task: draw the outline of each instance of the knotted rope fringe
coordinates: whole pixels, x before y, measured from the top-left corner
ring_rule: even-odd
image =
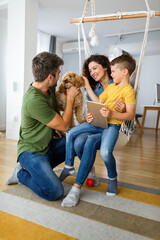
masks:
[[[136,97],[136,101],[137,100],[139,89],[140,79],[141,71],[142,69],[144,56],[147,43],[149,29],[151,17],[155,16],[155,11],[151,11],[148,2],[148,0],[145,0],[146,6],[148,11],[146,23],[145,31],[142,45],[141,50],[138,66],[137,71],[135,83],[134,88],[135,93]],[[134,131],[135,127],[135,117],[134,120],[130,121],[126,121],[122,123],[120,131],[121,131],[125,134],[129,142],[129,140],[131,136]]]

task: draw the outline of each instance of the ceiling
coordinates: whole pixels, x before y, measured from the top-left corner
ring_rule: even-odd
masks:
[[[66,41],[77,40],[77,25],[69,23],[69,20],[76,18],[80,18],[82,15],[84,7],[86,0],[39,0],[39,11],[38,28],[42,31],[61,38],[63,42]],[[96,29],[97,35],[102,37],[107,36],[120,35],[124,34],[144,31],[145,26],[146,18],[141,18],[137,19],[133,19],[123,20],[96,22]],[[145,0],[95,0],[96,11],[96,15],[104,14],[108,14],[115,13],[119,11],[125,12],[142,11],[146,11],[146,7]],[[154,17],[151,21],[150,29],[154,30],[156,29],[160,29],[160,17]],[[151,10],[160,11],[160,0],[149,0],[150,8]],[[85,26],[86,31],[90,29],[92,23],[86,23]],[[91,16],[91,2],[88,9],[88,16]]]
[[[78,36],[77,29],[77,25],[69,23],[70,19],[81,18],[86,1],[87,0],[39,0],[38,25],[38,29],[46,33],[48,33],[59,38],[62,43],[77,40]],[[110,36],[116,36],[120,37],[128,33],[135,33],[144,32],[145,27],[146,23],[146,18],[139,18],[135,19],[122,20],[110,21],[104,21],[96,22],[96,31],[98,38]],[[146,11],[146,7],[145,0],[95,0],[95,9],[96,15],[116,13],[119,11],[125,12],[142,11]],[[151,54],[160,54],[160,16],[158,17],[154,17],[151,19],[150,30],[159,30],[156,38],[146,44]],[[135,43],[133,48],[133,44],[125,44],[125,51],[127,51],[134,55],[139,54],[141,43]],[[160,11],[160,0],[148,0],[151,10]],[[7,6],[8,0],[0,0],[0,10],[8,7]],[[91,23],[85,23],[84,25],[86,34],[88,33],[91,28]],[[91,16],[91,2],[89,2],[88,12],[87,16]],[[124,46],[118,46],[123,49],[124,49]]]

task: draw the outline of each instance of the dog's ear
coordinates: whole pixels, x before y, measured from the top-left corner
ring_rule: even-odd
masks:
[[[64,86],[62,84],[60,85],[58,90],[60,91],[58,92],[65,93],[66,90]]]
[[[82,78],[79,76],[75,74],[75,77],[76,87],[80,87],[84,86],[84,82]]]

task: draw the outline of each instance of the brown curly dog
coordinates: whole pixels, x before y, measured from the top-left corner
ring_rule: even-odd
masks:
[[[67,72],[62,78],[62,82],[58,89],[56,93],[57,106],[59,111],[64,111],[64,110],[66,107],[66,100],[67,98],[66,93],[66,89],[68,89],[72,86],[75,86],[79,88],[85,85],[81,77],[76,74],[77,73],[71,72]],[[75,126],[74,117],[74,113],[78,122],[81,123],[85,121],[85,119],[83,116],[83,96],[81,90],[78,95],[75,98],[74,104],[73,107],[73,115],[71,127]]]

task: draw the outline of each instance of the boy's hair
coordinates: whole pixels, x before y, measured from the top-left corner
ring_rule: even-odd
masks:
[[[136,62],[135,60],[130,54],[126,53],[124,54],[120,55],[122,56],[117,57],[111,61],[111,66],[116,65],[114,64],[118,64],[120,69],[126,69],[124,68],[128,69],[128,72],[130,76],[131,76],[131,75],[134,71],[136,67]]]
[[[56,54],[47,52],[42,52],[33,58],[32,63],[32,71],[35,81],[40,82],[44,81],[48,76],[50,74],[52,74],[54,76],[60,66],[64,64],[64,61],[59,57]]]
[[[89,63],[94,61],[95,62],[101,65],[102,65],[102,67],[107,69],[107,72],[109,76],[109,78],[111,78],[110,74],[111,76],[110,62],[107,56],[103,55],[95,54],[96,55],[92,55],[84,61],[83,67],[82,70],[82,75],[83,75],[88,79],[91,86],[93,90],[94,90],[96,86],[98,83],[90,76],[89,67],[88,68]]]

